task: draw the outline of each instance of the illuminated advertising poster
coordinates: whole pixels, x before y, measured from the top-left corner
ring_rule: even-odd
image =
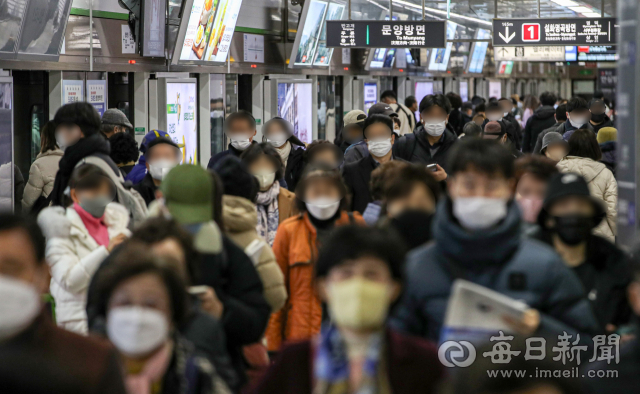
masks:
[[[166,113],[167,119],[167,131],[171,138],[180,148],[182,155],[181,164],[193,164],[197,162],[197,122],[196,83],[186,83],[168,82],[166,89],[167,95],[166,99],[167,105]]]
[[[87,88],[87,94],[86,101],[93,105],[101,117],[104,113],[106,109],[106,80],[86,80]]]
[[[382,68],[384,64],[386,55],[386,49],[384,48],[376,48],[374,53],[373,58],[370,64],[370,68]]]
[[[84,85],[84,81],[76,80],[63,80],[62,84],[63,86],[63,98],[62,105],[76,102],[85,101],[83,91]]]
[[[498,98],[502,97],[502,93],[501,82],[499,81],[490,81],[489,84],[489,97],[493,97]]]
[[[290,122],[293,126],[295,136],[299,138],[302,142],[309,143],[313,142],[312,103],[312,83],[297,83],[291,82],[289,83],[278,83],[278,116]]]
[[[326,48],[326,22],[323,22],[323,26],[315,57],[314,65],[324,66],[328,66],[330,62],[333,51],[333,48]],[[325,20],[338,20],[342,19],[343,14],[345,6],[341,4],[335,4],[333,3],[329,5]]]
[[[0,78],[0,212],[13,210],[14,202],[14,181],[13,158],[13,135],[12,112],[12,82],[5,82],[9,78]]]
[[[468,100],[468,81],[460,81],[459,85],[460,95],[463,102],[469,101]]]
[[[447,42],[446,48],[439,48],[432,51],[430,62],[428,68],[429,71],[435,71],[446,72],[452,47],[453,42]],[[447,34],[446,36],[447,40],[453,40],[455,37],[457,26],[457,24],[449,21],[447,23]]]
[[[425,96],[433,94],[434,89],[433,86],[433,82],[415,82],[415,93],[414,95],[418,103],[419,104]],[[419,111],[416,111],[416,117],[420,120],[420,115]]]
[[[179,57],[179,61],[225,62],[227,57],[236,22],[242,2],[242,0],[194,0],[189,18],[184,40]]]
[[[319,40],[325,14],[328,4],[324,1],[313,0],[309,5],[309,9],[302,33],[295,61],[295,65],[313,65],[313,56],[315,53],[317,44]]]
[[[475,42],[474,45],[470,61],[469,62],[468,73],[482,73],[488,46],[489,42]],[[479,29],[476,35],[478,39],[490,39],[491,35],[490,31],[483,29]]]
[[[364,112],[368,114],[370,107],[376,104],[378,95],[377,90],[377,83],[373,82],[368,82],[364,84]]]

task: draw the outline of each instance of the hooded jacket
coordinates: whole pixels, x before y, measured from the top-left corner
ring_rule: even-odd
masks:
[[[314,266],[318,255],[317,234],[316,229],[308,217],[308,212],[290,218],[280,224],[274,241],[273,250],[280,268],[283,273],[287,287],[288,299],[284,307],[272,315],[267,330],[267,346],[270,351],[278,351],[284,341],[309,339],[320,332],[322,320],[322,307],[314,287]],[[352,220],[348,214],[343,211],[335,222],[335,226],[349,225]],[[358,224],[365,225],[364,221],[360,215],[354,214],[352,219]]]
[[[522,145],[522,151],[525,153],[533,152],[539,134],[543,131],[553,126],[556,122],[554,115],[556,111],[553,106],[540,106],[528,120],[525,126]]]
[[[223,219],[226,235],[238,246],[246,251],[248,246],[255,241],[263,243],[261,252],[257,259],[253,259],[253,262],[259,275],[263,285],[264,297],[271,307],[273,312],[279,310],[285,303],[287,296],[283,275],[276,261],[275,255],[269,246],[258,234],[256,230],[257,218],[256,206],[248,200],[242,197],[227,195],[223,195]]]
[[[22,201],[22,207],[25,212],[29,211],[38,198],[42,196],[46,198],[52,191],[55,178],[58,168],[58,163],[63,155],[63,151],[59,149],[52,149],[38,154],[36,159],[30,167],[28,182],[24,189]]]
[[[617,164],[616,155],[616,149],[617,141],[608,141],[600,144],[599,143],[602,154],[602,158],[600,161],[607,166],[607,167],[615,176],[616,162]]]
[[[416,249],[407,257],[405,293],[391,321],[392,326],[406,332],[437,341],[444,323],[446,309],[454,279],[461,278],[491,289],[514,299],[522,300],[540,312],[541,322],[536,334],[555,336],[564,332],[593,334],[598,331],[598,325],[578,279],[563,263],[560,258],[552,249],[540,242],[522,237],[520,212],[514,200],[509,203],[506,217],[494,227],[481,231],[466,231],[452,215],[452,201],[447,198],[439,204],[433,226],[434,242]],[[520,280],[512,280],[515,276]]]
[[[38,223],[43,230],[47,239],[45,254],[47,262],[50,266],[51,278],[50,291],[56,303],[56,319],[58,323],[65,323],[73,321],[87,321],[87,315],[85,309],[88,288],[92,277],[104,259],[110,255],[105,246],[100,246],[89,233],[78,213],[73,208],[51,207],[43,210],[38,217]],[[129,215],[125,207],[117,203],[110,203],[105,209],[104,222],[108,228],[109,240],[120,234],[130,235],[128,228]]]
[[[617,210],[617,202],[618,198],[617,183],[613,174],[603,163],[597,162],[589,158],[573,156],[567,156],[556,165],[559,171],[565,173],[576,173],[582,175],[587,182],[592,196],[602,200],[606,206],[606,219],[594,230],[594,234],[601,236],[614,243],[617,232],[616,228]]]

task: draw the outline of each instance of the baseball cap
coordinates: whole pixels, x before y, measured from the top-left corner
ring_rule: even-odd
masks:
[[[110,108],[105,111],[102,117],[102,124],[110,124],[114,125],[125,126],[133,130],[133,125],[129,121],[124,113],[118,109],[114,108]]]
[[[155,129],[150,131],[144,136],[139,149],[143,154],[146,153],[149,143],[157,138],[158,138],[162,137],[170,140],[171,139],[168,133],[164,131]]]
[[[601,99],[591,99],[589,103],[589,108],[592,112],[592,114],[595,110],[595,113],[601,113],[605,112],[606,108],[605,102]]]
[[[344,126],[347,126],[353,124],[359,123],[363,123],[367,116],[365,112],[360,110],[353,110],[349,112],[344,116]]]
[[[566,145],[567,145],[567,143],[563,138],[563,137],[560,133],[556,132],[549,132],[543,136],[541,152],[542,154],[548,146],[552,144],[562,143]]]
[[[544,223],[549,215],[548,210],[555,202],[565,197],[574,196],[583,197],[589,200],[593,205],[596,219],[598,224],[605,217],[606,211],[603,202],[591,195],[586,181],[580,174],[572,173],[560,173],[553,176],[549,181],[545,198],[544,199],[542,209],[538,217],[538,224],[544,228]]]
[[[374,114],[380,114],[388,116],[398,116],[398,114],[394,111],[390,105],[383,103],[376,103],[370,107],[368,114],[370,116]]]
[[[160,185],[160,190],[162,191],[166,206],[173,217],[181,224],[185,225],[189,224],[204,223],[213,220],[213,182],[208,172],[200,166],[188,164],[179,165],[170,170]]]
[[[499,123],[495,121],[491,121],[486,124],[484,128],[484,132],[483,137],[485,139],[497,139],[503,136],[502,126]]]

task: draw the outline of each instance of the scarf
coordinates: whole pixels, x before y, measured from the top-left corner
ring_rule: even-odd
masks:
[[[108,228],[104,221],[104,215],[100,218],[96,218],[87,212],[78,204],[74,202],[73,208],[77,213],[81,219],[89,234],[96,242],[99,245],[103,246],[108,247],[109,243],[109,239]]]
[[[315,343],[315,350],[313,367],[314,381],[314,394],[327,393],[349,393],[349,385],[350,368],[346,345],[339,331],[336,327],[325,325]],[[379,387],[380,378],[379,376],[383,342],[383,334],[374,334],[370,340],[363,365],[361,386],[357,388],[356,394],[374,394],[384,391],[384,387]]]
[[[55,178],[53,189],[51,193],[53,205],[63,206],[64,195],[64,191],[67,187],[72,173],[77,163],[84,158],[99,153],[104,154],[108,156],[110,152],[110,147],[108,142],[98,133],[91,136],[81,139],[75,144],[66,148],[63,156],[59,162],[59,168]]]
[[[259,192],[256,198],[257,219],[256,232],[271,246],[273,246],[274,241],[279,222],[278,198],[280,191],[280,187],[279,182],[276,181],[268,190]]]
[[[288,140],[282,148],[276,148],[276,150],[280,156],[285,167],[286,167],[288,159],[289,156],[292,149],[292,145]]]
[[[167,343],[159,352],[145,362],[140,371],[136,373],[128,373],[126,379],[126,386],[128,394],[149,394],[162,391],[159,386],[171,360],[173,347],[171,343]]]

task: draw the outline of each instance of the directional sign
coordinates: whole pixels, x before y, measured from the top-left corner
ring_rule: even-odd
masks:
[[[418,47],[437,48],[445,48],[446,21],[379,21],[327,20],[327,41],[327,47],[359,48],[414,48]]]
[[[565,61],[565,46],[526,46],[506,47],[502,47],[494,47],[494,54],[496,62],[501,61],[519,61],[542,62],[546,62]]]
[[[616,18],[571,18],[561,19],[493,19],[493,46],[564,46],[579,45],[583,46],[616,44]]]

